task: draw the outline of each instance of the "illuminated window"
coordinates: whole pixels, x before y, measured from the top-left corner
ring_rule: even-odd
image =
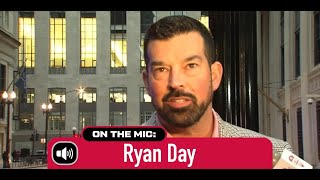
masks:
[[[66,89],[64,88],[49,88],[48,91],[48,97],[50,102],[53,106],[52,111],[51,109],[49,120],[50,120],[49,127],[52,130],[60,130],[58,129],[64,130],[65,128],[65,99]],[[60,102],[61,100],[61,104]]]
[[[109,96],[110,100],[109,107],[109,121],[110,125],[126,125],[127,117],[127,103],[124,102],[127,102],[127,88],[123,87],[116,87],[114,88],[110,88],[109,91]]]
[[[117,88],[110,88],[110,102],[127,102],[127,88],[121,87]]]
[[[31,104],[35,102],[35,95],[34,88],[27,88],[26,99],[28,104]]]
[[[118,74],[122,74],[126,73],[127,61],[127,49],[126,28],[126,12],[124,11],[111,11],[111,56],[110,61],[111,59],[110,66],[110,72],[113,73]]]
[[[63,103],[65,103],[65,99],[66,89],[64,88],[50,88],[49,91],[49,99],[50,103],[55,104],[60,103],[60,99],[62,102]]]
[[[35,63],[35,27],[34,12],[19,12],[19,37],[19,41],[21,44],[19,47],[19,67],[23,66],[22,65],[25,60],[25,66],[27,69],[27,73],[34,73]]]
[[[85,89],[84,93],[80,94],[79,95],[79,99],[84,103],[96,103],[96,88],[87,88],[89,87],[85,88]]]
[[[142,71],[146,69],[146,63],[144,57],[143,48],[144,50],[144,37],[145,35],[146,34],[142,33],[140,35],[140,42],[139,46],[140,52],[140,72],[144,72]]]
[[[208,30],[209,28],[209,16],[208,11],[201,11],[201,13],[200,22],[206,26]]]
[[[142,124],[148,120],[149,119],[150,119],[154,111],[154,108],[151,102],[151,97],[148,95],[147,90],[145,87],[140,87],[140,124]]]
[[[64,69],[66,65],[66,25],[65,12],[51,12],[50,23],[50,73],[53,74],[61,74],[65,73]]]
[[[96,125],[96,100],[97,102],[96,96],[97,92],[96,88],[85,87],[84,93],[80,94],[79,95],[79,121],[78,129],[82,129],[86,126],[92,126]]]
[[[96,68],[96,41],[97,37],[96,36],[96,14],[95,12],[91,12],[87,11],[89,12],[81,12],[81,62],[80,64],[81,68]],[[91,71],[81,71],[81,73],[88,73]],[[95,73],[95,71],[92,72]]]
[[[140,102],[151,102],[151,98],[147,92],[146,88],[144,87],[140,87]]]
[[[111,44],[111,67],[113,68],[117,68],[126,67],[127,65],[127,55],[126,57],[127,51],[127,43],[123,34],[117,34],[119,35],[113,34],[113,38]]]

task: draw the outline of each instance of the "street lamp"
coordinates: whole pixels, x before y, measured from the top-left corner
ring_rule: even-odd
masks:
[[[42,143],[40,144],[45,144],[46,140],[45,138],[41,138],[40,142]]]
[[[46,114],[45,130],[45,155],[47,158],[47,141],[48,143],[47,139],[48,123],[48,115],[50,112],[52,108],[52,104],[50,102],[48,105],[44,103],[42,105],[43,114]]]
[[[44,149],[46,149],[46,140],[45,138],[41,138],[40,140],[41,144],[43,144],[45,146]],[[45,152],[44,153],[46,156]]]
[[[62,103],[63,103],[62,99],[63,95],[61,93],[60,97],[60,101],[59,104],[60,104],[59,108],[60,112],[59,129],[59,137],[61,137],[61,129],[62,113]],[[68,93],[76,91],[79,93],[77,94],[83,94],[85,89],[85,88],[80,87],[79,89],[72,90],[65,92],[64,96],[65,94],[65,97]]]
[[[72,127],[73,133],[73,137],[75,137],[77,127],[76,129],[76,127]]]
[[[6,105],[7,103],[7,121],[6,138],[6,158],[4,163],[6,168],[10,168],[9,158],[10,154],[10,141],[9,137],[10,127],[10,106],[13,102],[13,101],[16,97],[16,95],[14,91],[11,92],[9,97],[8,93],[5,90],[2,95],[3,101]]]
[[[308,98],[307,102],[309,103],[307,104],[312,104],[313,103],[313,99],[315,99],[320,100],[320,95],[316,94],[307,94],[306,97]]]

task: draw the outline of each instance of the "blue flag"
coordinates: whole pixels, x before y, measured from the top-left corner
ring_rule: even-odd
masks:
[[[26,69],[24,66],[23,68],[20,75],[19,79],[15,82],[15,86],[18,88],[21,93],[22,101],[23,101],[26,96],[26,90],[27,92],[26,83]]]

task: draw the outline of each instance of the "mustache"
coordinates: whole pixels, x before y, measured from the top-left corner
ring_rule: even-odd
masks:
[[[179,90],[174,90],[176,91],[171,91],[162,98],[162,101],[167,101],[169,98],[174,97],[178,97],[182,96],[191,98],[193,102],[194,101],[195,103],[196,99],[196,98],[193,94],[189,93]]]

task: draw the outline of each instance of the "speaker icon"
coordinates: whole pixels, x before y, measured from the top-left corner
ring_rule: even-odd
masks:
[[[73,142],[65,141],[62,141],[55,143],[53,146],[51,155],[54,162],[59,165],[71,165],[75,163],[77,161],[78,157],[78,150],[77,146]]]
[[[56,152],[56,156],[58,157],[62,157],[63,159],[67,160],[67,157],[71,159],[72,159],[73,155],[73,150],[71,149],[70,148],[67,152],[67,147],[64,148],[64,149],[60,151],[61,150],[57,150]]]

